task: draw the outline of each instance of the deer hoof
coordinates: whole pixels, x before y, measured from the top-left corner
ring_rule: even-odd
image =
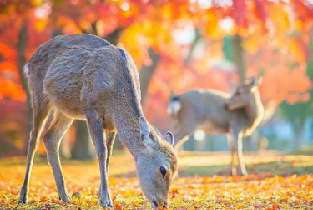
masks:
[[[22,199],[19,199],[18,204],[27,204],[28,201],[25,199],[26,200]]]
[[[106,196],[100,200],[100,206],[105,207],[113,207],[113,202],[110,197],[111,196]]]
[[[18,204],[27,204],[28,202],[28,196],[26,191],[22,189],[20,195],[20,197],[18,201]]]
[[[59,200],[63,200],[61,201],[66,202],[72,203],[73,202],[71,197],[66,194],[64,195],[59,195]]]
[[[243,176],[249,176],[249,175],[244,167],[242,170],[241,168],[237,171],[240,171],[240,175]]]
[[[236,176],[237,175],[237,171],[236,168],[233,167],[231,170],[231,176]]]
[[[246,177],[250,175],[246,172],[241,172],[241,176],[246,176]]]
[[[103,203],[101,202],[100,206],[105,207],[112,207],[114,206],[110,203]]]

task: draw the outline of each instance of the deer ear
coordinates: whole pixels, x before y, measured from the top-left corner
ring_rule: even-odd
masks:
[[[255,84],[255,78],[256,77],[252,76],[246,79],[245,80],[244,84],[247,85],[251,85]]]
[[[259,86],[262,82],[263,80],[263,76],[261,76],[257,78],[255,82],[255,86]]]
[[[165,140],[170,144],[173,146],[174,146],[174,138],[173,134],[169,131],[165,133],[164,136]]]
[[[148,123],[144,117],[145,116],[140,116],[139,118],[140,132],[140,136],[142,140],[148,142],[149,140],[149,127]]]
[[[153,149],[158,147],[158,141],[153,139],[150,139],[150,135],[149,125],[146,119],[142,116],[139,119],[140,130],[140,134],[141,140],[142,140],[144,145],[145,145],[149,152],[153,151]]]
[[[251,92],[255,92],[258,88],[261,83],[262,83],[263,77],[261,76],[257,78],[254,83],[252,89],[251,87]]]

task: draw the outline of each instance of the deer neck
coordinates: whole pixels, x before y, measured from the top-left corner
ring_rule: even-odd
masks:
[[[113,120],[119,136],[125,146],[129,149],[130,153],[134,156],[138,155],[144,148],[144,145],[140,138],[140,134],[139,117],[144,115],[143,114],[142,108],[140,104],[139,97],[135,95],[135,96],[130,94],[129,96],[117,97],[115,105],[113,109]]]
[[[247,114],[250,124],[254,124],[255,122],[260,116],[263,110],[262,103],[261,101],[259,92],[256,90],[254,95],[251,97],[250,102],[245,108],[246,116]]]

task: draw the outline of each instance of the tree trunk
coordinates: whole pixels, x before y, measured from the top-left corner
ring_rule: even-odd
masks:
[[[63,135],[63,137],[60,145],[59,152],[60,156],[65,158],[70,159],[72,155],[71,154],[70,142],[68,131]]]
[[[161,57],[158,53],[157,53],[151,48],[148,49],[149,56],[152,61],[152,63],[150,66],[142,65],[141,69],[139,73],[140,82],[141,96],[141,103],[144,104],[144,101],[148,93],[149,86],[155,72],[160,61]]]
[[[75,137],[76,137],[72,150],[72,158],[78,160],[88,160],[93,159],[94,155],[92,151],[92,143],[91,143],[87,128],[86,123],[85,121],[76,121],[75,124],[76,130]]]
[[[29,134],[32,129],[32,124],[33,112],[31,104],[31,96],[28,90],[28,83],[26,78],[23,72],[24,66],[26,63],[26,52],[28,36],[28,23],[26,18],[18,34],[18,42],[17,46],[18,56],[18,70],[21,82],[23,89],[27,95],[27,101],[28,111],[26,116],[28,124],[28,132]],[[29,135],[25,135],[26,137],[24,141],[23,148],[23,153],[27,156],[28,140]]]
[[[245,72],[244,55],[244,51],[241,45],[242,40],[240,35],[238,34],[236,34],[233,38],[233,52],[236,69],[240,78],[240,82],[244,82],[245,78]]]
[[[201,36],[200,35],[199,29],[195,29],[194,32],[195,33],[195,37],[192,44],[190,49],[185,59],[184,60],[184,65],[186,68],[189,64],[191,60],[195,50],[196,46],[200,40]]]
[[[124,28],[118,28],[116,29],[110,34],[105,37],[106,40],[112,44],[116,46],[118,43],[118,41],[124,30]]]
[[[52,33],[52,36],[53,38],[59,35],[63,35],[64,33],[63,34],[63,29],[61,28],[56,28],[58,29],[54,29]]]
[[[223,50],[225,59],[231,62],[234,62],[234,57],[233,46],[232,42],[233,38],[231,35],[226,35],[223,40],[224,41]]]

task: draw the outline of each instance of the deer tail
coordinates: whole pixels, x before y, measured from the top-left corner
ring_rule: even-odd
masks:
[[[168,106],[168,114],[174,116],[172,115],[177,115],[177,114],[180,110],[181,109],[181,105],[180,100],[178,96],[174,96],[174,97],[170,99]]]

